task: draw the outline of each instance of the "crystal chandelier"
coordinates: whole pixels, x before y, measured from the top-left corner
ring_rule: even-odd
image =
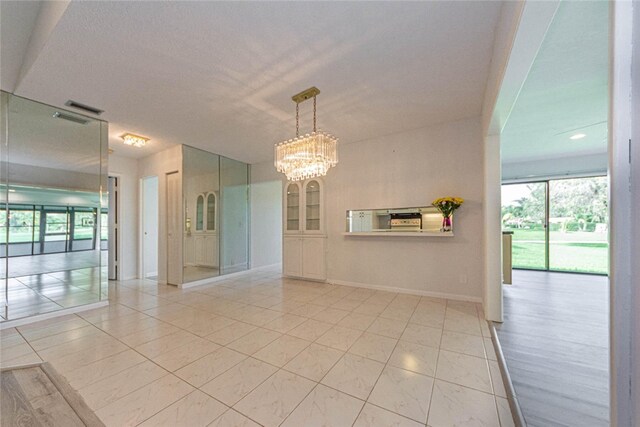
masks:
[[[338,163],[337,154],[337,145],[338,139],[332,135],[316,129],[316,97],[320,92],[315,86],[291,97],[296,104],[296,137],[275,145],[275,166],[277,171],[285,174],[288,180],[297,181],[325,175],[329,169]],[[311,134],[299,135],[299,104],[313,97],[313,130]]]

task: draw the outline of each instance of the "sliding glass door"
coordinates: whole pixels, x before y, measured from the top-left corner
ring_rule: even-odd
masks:
[[[502,185],[502,216],[503,230],[513,232],[513,268],[604,274],[608,274],[608,226],[607,177],[589,177]]]
[[[607,198],[608,190],[606,177],[594,177],[557,180],[548,181],[550,198],[549,209],[549,270],[604,274],[608,274],[608,213]]]
[[[512,256],[514,268],[519,268],[543,270],[547,269],[547,248],[546,209],[547,187],[545,182],[504,185],[502,191],[502,212],[503,230],[513,231],[513,252]]]

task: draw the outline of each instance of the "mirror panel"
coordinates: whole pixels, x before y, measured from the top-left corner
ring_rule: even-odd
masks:
[[[188,146],[183,146],[183,189],[185,226],[184,230],[183,281],[185,283],[218,276],[220,272],[219,251],[219,235],[215,227],[209,227],[209,224],[218,222],[216,218],[217,212],[209,208],[209,196],[214,196],[220,192],[219,163],[219,156],[205,151]],[[195,214],[195,229],[190,228]]]
[[[0,244],[1,268],[6,306],[2,318],[14,319],[100,301],[107,296],[107,248],[104,224],[108,215],[106,203],[108,195],[106,186],[107,124],[99,120],[2,92],[4,121],[0,187],[1,210],[0,215],[2,237]]]
[[[221,228],[222,237],[221,254],[222,270],[225,274],[249,269],[249,211],[248,198],[249,168],[248,164],[227,158],[221,157],[220,161],[221,173]]]

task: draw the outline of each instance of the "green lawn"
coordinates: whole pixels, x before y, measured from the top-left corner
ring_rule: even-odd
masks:
[[[556,270],[604,274],[608,274],[608,243],[602,239],[607,235],[584,232],[566,233],[558,232],[550,232],[550,270]],[[544,242],[544,232],[539,230],[514,230],[513,243],[513,268],[522,268],[544,269],[545,265]]]
[[[33,237],[31,230],[19,230],[21,231],[10,230],[9,241],[11,243],[20,243],[31,242]],[[75,230],[74,239],[78,240],[81,239],[91,239],[93,236],[93,229],[89,228],[84,228]],[[3,243],[6,236],[6,232],[4,227],[0,227],[0,238]],[[65,235],[60,235],[50,239],[51,240],[65,240]],[[35,235],[36,241],[39,237],[37,228]],[[104,235],[103,238],[107,238]]]

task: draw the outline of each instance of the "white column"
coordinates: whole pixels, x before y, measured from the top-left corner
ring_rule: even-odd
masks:
[[[484,281],[485,288],[484,293],[484,309],[486,319],[499,322],[503,321],[503,312],[501,264],[502,255],[501,250],[502,233],[501,226],[501,172],[500,139],[499,135],[491,135],[484,138],[484,203],[483,207],[484,217],[484,252],[485,258]]]
[[[631,393],[631,399],[632,425],[640,426],[640,265],[637,261],[640,257],[640,70],[640,42],[636,42],[640,39],[640,5],[637,1],[633,6],[633,40],[636,41],[633,46],[632,61],[632,84],[633,91],[631,99],[632,108],[631,121],[632,132],[631,173],[632,178],[631,185],[631,196],[632,239],[631,255],[632,269],[631,275],[632,279],[631,287],[634,291],[632,306],[635,307],[635,316],[631,329],[631,337],[633,344],[630,360],[635,361],[632,365],[631,377],[633,381]]]
[[[633,334],[632,287],[632,267],[633,260],[637,262],[637,254],[632,252],[633,247],[631,234],[634,230],[633,222],[638,220],[636,211],[634,219],[631,209],[631,153],[630,149],[631,129],[631,104],[630,100],[632,47],[632,10],[633,6],[631,2],[616,1],[611,3],[610,52],[609,172],[610,178],[610,308],[610,366],[611,426],[626,427],[634,425],[633,417],[634,403],[631,391],[637,380],[632,377],[633,361],[632,344],[634,340]],[[638,363],[637,356],[634,363]]]

